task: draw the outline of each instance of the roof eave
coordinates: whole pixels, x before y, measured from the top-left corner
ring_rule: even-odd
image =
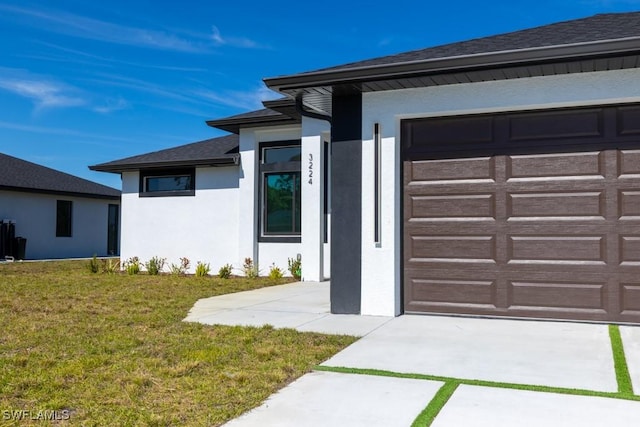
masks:
[[[187,160],[156,162],[133,163],[127,164],[116,164],[112,165],[108,164],[102,164],[89,166],[90,171],[91,170],[103,172],[118,173],[130,171],[134,171],[144,169],[173,168],[180,167],[217,166],[230,166],[239,164],[239,154],[235,154],[230,156],[207,159]]]
[[[288,124],[299,124],[300,120],[283,115],[281,116],[273,116],[239,119],[228,119],[210,120],[206,121],[207,125],[236,134],[239,134],[241,128],[269,126]]]
[[[26,187],[6,186],[0,185],[0,190],[17,192],[30,193],[53,195],[60,195],[62,196],[73,197],[95,199],[120,200],[122,196],[118,195],[113,195],[93,193],[89,193],[69,191],[63,191],[48,189],[43,189]]]
[[[507,65],[518,65],[563,60],[573,60],[591,57],[600,57],[640,52],[640,37],[628,38],[573,44],[549,46],[545,47],[493,52],[478,54],[449,57],[398,63],[328,70],[285,76],[264,79],[265,84],[272,89],[285,94],[289,91],[311,87],[353,84],[392,78],[402,78],[422,74],[442,73],[457,70],[500,67]]]

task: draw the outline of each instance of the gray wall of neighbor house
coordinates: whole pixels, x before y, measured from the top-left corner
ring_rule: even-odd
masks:
[[[26,252],[26,259],[35,259],[89,257],[94,255],[103,256],[108,256],[108,213],[110,204],[120,205],[118,200],[103,199],[9,191],[0,191],[0,220],[11,220],[15,222],[15,235],[27,239]],[[58,201],[64,201],[71,202],[71,214],[70,223],[67,218],[63,217],[58,218]],[[68,228],[70,224],[70,233]]]

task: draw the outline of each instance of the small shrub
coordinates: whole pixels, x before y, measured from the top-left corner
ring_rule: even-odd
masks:
[[[170,273],[173,275],[185,275],[187,272],[190,266],[190,261],[189,259],[185,257],[181,257],[180,260],[180,264],[178,265],[172,263],[170,266]]]
[[[129,258],[128,260],[124,262],[124,267],[128,275],[135,275],[139,274],[140,270],[140,262],[139,258],[134,256],[134,257]]]
[[[97,258],[97,257],[96,253],[94,255],[90,261],[89,260],[88,268],[91,273],[96,274],[100,271],[100,264]]]
[[[242,269],[243,272],[246,277],[251,279],[256,278],[259,276],[259,271],[258,267],[254,264],[253,260],[249,257],[245,258]]]
[[[282,278],[284,274],[283,270],[278,267],[274,264],[270,267],[269,276],[270,280],[277,280]]]
[[[117,259],[110,259],[106,260],[102,260],[102,269],[103,273],[110,274],[114,274],[119,272],[120,270],[120,261]]]
[[[198,277],[204,277],[208,276],[210,271],[210,267],[209,263],[205,263],[198,261],[196,267],[195,271],[195,275]]]
[[[299,254],[295,259],[293,258],[289,258],[288,261],[288,269],[291,274],[296,280],[300,280],[301,278],[301,257]]]
[[[148,262],[144,264],[147,271],[149,275],[157,275],[163,271],[164,265],[167,259],[158,257],[152,257]]]
[[[224,264],[219,270],[218,275],[220,278],[227,279],[231,277],[232,272],[233,268],[231,264]]]

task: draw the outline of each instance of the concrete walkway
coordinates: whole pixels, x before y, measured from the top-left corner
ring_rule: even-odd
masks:
[[[212,325],[217,324],[225,325],[260,326],[269,324],[277,328],[291,328],[304,332],[314,332],[344,335],[363,336],[393,319],[393,317],[349,315],[334,315],[330,313],[329,296],[329,282],[300,282],[268,287],[255,290],[224,295],[198,300],[184,320]]]
[[[608,325],[434,316],[401,316],[397,318],[335,315],[329,313],[329,283],[297,283],[199,300],[184,320],[212,324],[288,327],[298,330],[361,336],[359,340],[321,365],[321,370],[305,375],[272,396],[261,406],[228,423],[229,426],[409,426],[431,402],[438,391],[458,385],[433,420],[433,427],[482,426],[569,426],[640,425],[640,401],[620,399]],[[621,326],[620,330],[635,394],[640,394],[640,327]],[[531,386],[543,387],[542,391],[530,391]]]

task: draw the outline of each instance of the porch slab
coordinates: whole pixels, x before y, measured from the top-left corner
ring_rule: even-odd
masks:
[[[262,326],[268,324],[278,328],[292,328],[302,332],[311,332],[358,336],[363,336],[392,320],[394,317],[349,315],[335,315],[330,313],[329,282],[300,282],[263,288],[255,290],[206,298],[197,301],[184,320],[211,325],[217,324],[235,326]]]
[[[525,427],[551,426],[582,427],[609,425],[616,426],[631,426],[640,424],[640,402],[598,397],[566,395],[519,390],[460,385],[430,426],[435,427],[510,427],[514,426]]]
[[[633,389],[636,394],[640,394],[640,327],[636,326],[619,326],[628,368],[632,383]]]
[[[276,311],[245,309],[236,309],[234,310],[228,310],[218,311],[209,315],[203,315],[198,319],[198,323],[213,325],[217,324],[221,325],[236,326],[251,326],[260,327],[266,325],[270,325],[276,328],[295,328],[321,318],[325,315],[324,314],[284,311]]]
[[[404,373],[412,373],[469,379],[615,392],[617,388],[613,359],[607,325],[511,320],[415,315],[404,315],[384,324],[324,363],[327,366],[376,369]]]
[[[327,425],[362,426],[373,427],[408,426],[427,405],[441,386],[440,382],[362,375],[353,375],[328,372],[313,372],[302,377],[269,398],[259,407],[224,425],[229,427],[288,426],[297,427]]]

